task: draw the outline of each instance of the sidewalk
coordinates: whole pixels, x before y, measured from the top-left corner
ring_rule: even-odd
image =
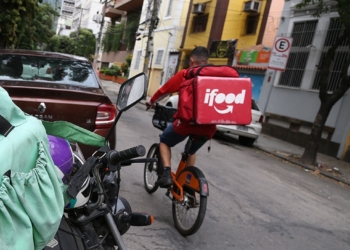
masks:
[[[254,144],[254,147],[271,154],[284,160],[300,166],[305,169],[305,171],[311,172],[325,176],[348,185],[350,185],[350,163],[348,163],[326,155],[320,154],[317,155],[317,160],[319,164],[319,167],[310,166],[302,163],[300,159],[304,151],[304,148],[298,146],[278,139],[265,134],[261,134],[258,139]],[[117,95],[120,87],[120,85],[114,82],[101,80],[103,87],[108,91],[113,93]],[[145,99],[140,102],[145,104]]]
[[[337,159],[333,157],[318,153],[317,158],[318,164],[319,162],[319,167],[311,166],[302,163],[300,159],[304,151],[304,148],[278,139],[265,134],[261,134],[258,139],[255,143],[254,146],[259,149],[287,161],[302,167],[307,171],[313,171],[314,173],[322,175],[333,179],[340,182],[350,185],[350,163],[345,162]]]

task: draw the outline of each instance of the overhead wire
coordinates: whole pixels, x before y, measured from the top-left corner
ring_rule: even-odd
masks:
[[[271,24],[274,26],[278,26],[279,22],[275,24],[275,18],[279,16],[272,16],[271,13],[279,14],[286,13],[290,13],[293,11],[289,10],[284,11],[279,11],[264,13],[260,14],[257,22],[260,22],[265,16],[269,17],[273,20],[268,21],[267,24]],[[164,18],[159,18],[159,23],[157,29],[154,30],[154,32],[157,32],[161,39],[168,40],[169,38],[165,37],[165,33],[161,32],[169,29],[165,22],[167,21],[162,19]],[[237,18],[238,15],[230,16],[227,12],[226,22],[235,22],[235,21],[239,22],[246,21],[247,15],[242,15],[242,18]],[[124,32],[129,29],[132,29],[134,25],[131,20],[131,22],[121,30],[114,30],[110,27],[109,33],[113,34],[120,33]],[[221,8],[216,5],[216,6],[207,5],[208,8],[219,9],[224,10],[228,12],[235,12],[240,14],[244,13],[244,11],[228,8]],[[149,13],[150,9],[150,3],[148,6],[140,11],[140,16],[134,20],[139,19],[140,21],[143,20],[143,16],[147,17],[147,13]],[[193,36],[192,39],[196,40],[201,43],[206,43],[209,41],[201,37],[197,37]],[[187,19],[187,17],[176,17],[170,19],[174,22],[179,21],[183,21]],[[190,3],[190,1],[182,0],[178,0],[177,2]],[[239,29],[244,29],[239,24],[239,27],[233,29],[239,32]],[[292,17],[299,16],[307,16],[304,14],[300,15],[295,15]],[[149,24],[144,24],[145,30]],[[172,8],[172,16],[174,11],[174,8]],[[173,7],[176,2],[173,0]],[[181,36],[188,35],[183,33]],[[190,11],[190,6],[187,10]],[[163,3],[167,3],[164,0]],[[289,16],[284,18],[290,18]],[[162,27],[165,30],[161,30]],[[144,43],[142,40],[142,45]],[[140,27],[140,23],[138,24]],[[142,33],[146,32],[139,32]],[[321,30],[316,30],[319,31]],[[245,34],[240,34],[243,35]]]

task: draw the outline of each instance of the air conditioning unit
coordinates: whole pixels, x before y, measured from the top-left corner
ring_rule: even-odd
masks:
[[[260,1],[255,0],[253,1],[248,1],[244,3],[244,11],[247,12],[259,12],[261,3]]]
[[[102,15],[98,14],[94,14],[96,15],[93,15],[93,21],[97,23],[101,23],[102,21]]]
[[[194,4],[192,12],[194,14],[203,14],[205,10],[205,6],[207,5],[203,4]]]

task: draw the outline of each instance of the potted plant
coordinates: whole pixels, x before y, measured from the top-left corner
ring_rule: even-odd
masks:
[[[106,75],[105,80],[112,81],[113,81],[113,77],[116,76],[117,72],[118,74],[118,70],[115,67],[117,66],[111,66],[110,68],[106,69],[105,74]]]
[[[105,76],[105,72],[107,68],[105,67],[104,67],[100,69],[99,77],[101,80],[105,80],[106,74]]]

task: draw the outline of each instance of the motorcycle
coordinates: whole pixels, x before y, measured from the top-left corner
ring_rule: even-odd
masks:
[[[134,163],[156,162],[158,160],[151,158],[137,158],[145,155],[146,151],[145,147],[141,145],[118,152],[109,148],[108,143],[108,139],[116,125],[122,113],[130,108],[140,101],[145,96],[146,88],[146,77],[144,73],[141,73],[121,84],[116,105],[118,112],[117,116],[111,129],[105,139],[105,145],[98,150],[90,157],[85,161],[84,157],[76,143],[69,143],[64,139],[52,136],[49,136],[49,142],[52,149],[51,155],[62,177],[63,182],[68,185],[67,192],[72,198],[66,206],[64,210],[65,214],[60,226],[62,232],[72,230],[71,235],[82,242],[81,247],[88,249],[115,249],[115,245],[120,250],[124,250],[126,247],[121,236],[126,233],[131,226],[146,226],[151,225],[154,219],[152,215],[141,213],[132,212],[131,206],[125,198],[119,196],[120,180],[121,182],[120,173],[121,169]],[[58,248],[60,235],[56,234],[54,241],[49,243],[47,249],[65,249],[63,245],[66,244],[68,249],[73,249],[67,242],[63,243]],[[64,223],[65,228],[61,228]]]

